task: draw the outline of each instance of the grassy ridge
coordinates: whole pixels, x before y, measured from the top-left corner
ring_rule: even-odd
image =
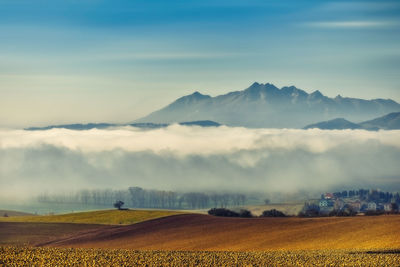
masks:
[[[34,214],[30,213],[16,211],[10,210],[0,210],[0,217],[9,216],[13,217],[14,216],[34,216]]]
[[[32,216],[14,217],[1,217],[0,222],[34,222],[57,223],[72,223],[95,224],[102,224],[117,225],[115,224],[125,225],[132,224],[144,221],[178,214],[182,214],[182,212],[159,210],[99,210],[101,211],[80,212],[57,215]]]
[[[53,239],[64,238],[70,235],[88,231],[92,231],[98,229],[105,229],[109,227],[115,227],[106,225],[90,224],[62,223],[35,223],[13,222],[0,222],[0,246],[5,245],[14,245],[18,246],[25,245],[34,245],[38,243],[43,243],[48,242]]]

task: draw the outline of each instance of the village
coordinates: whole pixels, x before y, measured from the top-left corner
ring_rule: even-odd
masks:
[[[371,215],[392,214],[399,213],[400,200],[400,196],[398,192],[392,193],[382,191],[378,189],[371,189],[369,190],[363,189],[353,190],[330,193],[325,193],[321,195],[320,199],[316,199],[307,201],[299,215],[307,217],[320,216],[343,216],[366,215]]]

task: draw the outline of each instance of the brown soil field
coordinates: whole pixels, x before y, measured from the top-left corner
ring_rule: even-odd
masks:
[[[176,215],[127,226],[109,226],[80,233],[48,242],[37,244],[41,246],[62,247],[93,248],[113,248],[148,250],[175,250],[208,251],[257,251],[280,250],[363,249],[400,249],[400,216],[370,216],[315,218],[299,218],[295,217],[285,218],[227,218],[196,214],[188,214],[186,215]]]
[[[67,236],[80,234],[82,232],[86,233],[93,230],[98,231],[101,229],[109,226],[89,224],[49,223],[37,223],[15,222],[0,222],[0,245],[33,245],[37,243],[44,242],[54,239],[58,239],[63,238]]]

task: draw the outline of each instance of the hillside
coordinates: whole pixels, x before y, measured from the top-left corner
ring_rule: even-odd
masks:
[[[197,92],[180,98],[163,108],[135,121],[138,122],[165,123],[199,120],[212,120],[230,126],[258,127],[263,128],[301,128],[315,122],[329,120],[340,117],[344,117],[353,121],[362,121],[389,113],[400,111],[400,105],[393,100],[378,99],[368,100],[338,96],[334,98],[330,98],[317,91],[310,93],[292,86],[279,88],[269,83],[263,84],[255,83],[243,91],[236,91],[214,97]]]
[[[361,122],[360,125],[365,129],[382,129],[389,130],[400,129],[400,112],[396,112],[398,113],[391,113],[384,116],[367,121]]]
[[[255,218],[251,219],[214,217],[206,215],[191,214],[166,217],[128,226],[112,227],[79,234],[40,244],[41,245],[63,247],[110,248],[116,248],[150,250],[174,250],[239,251],[272,250],[345,249],[371,249],[400,248],[400,240],[398,236],[398,225],[400,225],[400,216],[370,216],[315,218],[309,219],[293,217],[289,218]]]
[[[346,120],[342,118],[338,118],[333,120],[320,122],[314,124],[308,125],[303,129],[309,129],[316,128],[330,130],[338,129],[336,130],[347,129],[354,129],[377,130],[391,130],[400,129],[400,111],[395,113],[391,113],[371,120],[362,122],[357,124]]]
[[[0,218],[3,217],[8,217],[25,216],[34,216],[34,214],[30,213],[23,212],[10,210],[0,210]]]
[[[108,224],[112,225],[121,224],[123,225],[136,223],[157,218],[179,214],[183,212],[179,212],[164,210],[101,210],[99,211],[80,212],[57,215],[28,216],[20,217],[0,217],[0,222],[32,222],[39,223],[37,222],[46,223],[68,223],[91,224]]]
[[[28,245],[33,245],[37,243],[49,242],[50,240],[64,238],[67,236],[74,235],[84,232],[103,229],[110,226],[103,225],[89,224],[54,223],[36,223],[14,222],[4,222],[0,221],[0,246],[6,246],[13,245],[17,246]]]
[[[338,129],[336,130],[351,129],[360,129],[362,128],[360,125],[356,124],[344,119],[345,118],[339,118],[328,121],[321,122],[314,124],[309,125],[305,127],[304,128],[304,129],[308,129],[317,128],[327,130],[331,130]]]

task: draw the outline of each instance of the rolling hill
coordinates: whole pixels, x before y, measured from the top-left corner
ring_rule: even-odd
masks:
[[[400,129],[400,112],[396,112],[398,113],[391,113],[381,117],[360,123],[361,126],[365,129],[382,129],[389,130]]]
[[[377,130],[391,130],[400,129],[400,112],[395,112],[397,113],[392,113],[385,115],[381,117],[359,123],[354,123],[346,120],[342,118],[338,118],[333,120],[320,122],[306,126],[304,129],[308,129],[315,128],[330,130],[339,129],[354,129]]]
[[[56,215],[27,216],[11,217],[0,217],[0,222],[19,222],[52,223],[68,223],[91,224],[126,225],[141,222],[147,220],[168,216],[179,214],[183,212],[163,210],[99,210],[97,211],[80,212]]]
[[[304,129],[308,129],[317,128],[327,130],[331,130],[338,129],[336,130],[351,129],[362,129],[361,125],[354,123],[351,122],[343,118],[338,118],[332,120],[321,122],[314,124],[309,125],[305,127],[304,128]]]
[[[102,229],[109,227],[105,225],[89,224],[61,223],[38,223],[16,222],[4,222],[0,221],[0,246],[24,246],[28,245],[31,246],[38,243],[48,242],[55,239],[65,238],[67,236],[76,235],[82,232],[83,233],[90,231]]]
[[[309,93],[294,86],[278,88],[272,84],[263,84],[255,83],[243,91],[236,91],[214,97],[197,92],[180,98],[163,108],[135,121],[135,122],[168,123],[198,120],[212,120],[230,126],[235,126],[269,128],[301,128],[314,122],[329,120],[340,117],[355,121],[362,121],[374,117],[381,116],[388,113],[400,111],[400,104],[390,99],[378,99],[368,100],[338,96],[334,98],[330,98],[317,91]]]
[[[288,218],[226,218],[195,214],[188,214],[184,215],[176,215],[148,221],[128,226],[113,226],[96,230],[88,231],[43,243],[37,244],[41,246],[97,248],[116,248],[146,250],[185,250],[208,251],[242,251],[275,250],[354,249],[375,249],[400,248],[400,239],[398,239],[398,226],[400,222],[400,216],[366,216],[313,218],[309,219],[296,217]]]
[[[8,217],[25,216],[35,216],[34,214],[30,213],[23,212],[11,210],[0,210],[0,219],[1,217],[5,218]]]

